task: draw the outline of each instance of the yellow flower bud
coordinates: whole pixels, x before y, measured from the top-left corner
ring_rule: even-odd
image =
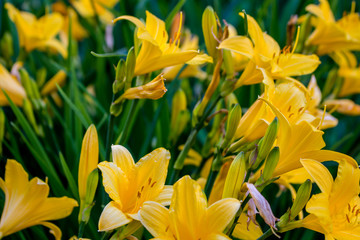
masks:
[[[172,129],[176,127],[176,125],[177,119],[181,111],[186,110],[187,105],[187,101],[185,92],[180,88],[181,89],[177,90],[173,97],[172,102],[171,122],[171,127]]]
[[[208,54],[214,58],[214,60],[217,56],[216,52],[218,52],[216,48],[218,44],[214,36],[218,35],[217,17],[212,7],[208,6],[203,13],[202,18],[202,26],[204,37],[205,43],[207,50]]]
[[[99,148],[98,137],[96,129],[93,123],[87,130],[84,136],[82,143],[81,153],[80,158],[78,174],[78,182],[79,194],[80,200],[84,201],[86,197],[87,191],[86,193],[86,188],[87,180],[89,175],[93,170],[97,168],[99,152]]]
[[[246,175],[247,169],[245,156],[243,152],[240,152],[236,157],[231,164],[228,174],[226,178],[225,185],[224,184],[223,198],[234,198],[238,199],[240,191]]]

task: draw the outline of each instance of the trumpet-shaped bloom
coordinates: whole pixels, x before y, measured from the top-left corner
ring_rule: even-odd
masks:
[[[326,239],[336,239],[349,240],[360,239],[360,224],[359,226],[360,200],[359,196],[360,190],[359,184],[360,176],[360,171],[358,167],[352,165],[345,161],[340,161],[337,176],[335,180],[333,180],[332,176],[325,166],[318,162],[310,159],[305,159],[301,161],[305,168],[313,178],[316,184],[320,187],[321,193],[313,196],[306,205],[306,211],[311,213],[301,221],[300,220],[298,225],[324,234]]]
[[[214,239],[231,239],[223,233],[227,225],[231,222],[240,206],[239,200],[231,198],[219,200],[207,208],[206,198],[199,184],[187,175],[174,184],[174,194],[171,200],[170,209],[165,208],[159,203],[150,201],[145,203],[139,213],[141,222],[152,235],[157,239],[164,239],[168,240],[172,239],[183,240]]]
[[[179,43],[181,24],[177,34],[168,44],[168,34],[166,30],[164,21],[161,20],[146,10],[146,24],[145,24],[135,17],[129,16],[121,16],[115,19],[114,22],[121,20],[128,20],[135,24],[137,28],[137,38],[141,40],[142,44],[140,51],[136,58],[135,75],[140,75],[148,73],[167,67],[186,63],[198,55],[198,51],[192,50],[179,51]]]
[[[249,58],[250,60],[241,76],[236,83],[235,88],[245,85],[260,83],[263,79],[261,71],[257,68],[262,68],[269,72],[272,78],[278,79],[293,76],[298,76],[312,73],[320,63],[319,58],[315,55],[306,55],[294,53],[293,51],[289,52],[289,47],[281,51],[277,42],[267,34],[262,32],[261,28],[251,16],[247,15],[248,25],[248,29],[252,42],[249,38],[242,36],[237,36],[226,39],[218,46],[222,49],[227,49],[243,55]],[[239,14],[244,17],[243,13]]]
[[[63,24],[63,19],[60,13],[56,13],[48,14],[38,19],[32,13],[20,11],[11,4],[6,2],[5,6],[8,11],[9,16],[16,25],[19,37],[20,46],[25,48],[26,51],[29,52],[35,49],[44,50],[49,49],[59,53],[64,57],[67,57],[67,51],[60,41],[55,38],[56,36],[62,28]]]
[[[168,151],[162,148],[157,149],[143,157],[135,164],[130,152],[122,146],[115,144],[112,148],[113,162],[101,162],[98,166],[102,173],[103,177],[103,183],[105,190],[109,195],[112,201],[106,205],[99,219],[99,231],[108,231],[119,227],[129,223],[135,220],[139,220],[138,212],[143,205],[145,201],[155,201],[165,205],[169,205],[172,194],[172,186],[164,186],[170,155]]]
[[[23,102],[23,101],[26,97],[26,93],[24,88],[22,86],[7,70],[1,63],[0,65],[0,104],[1,106],[9,104],[7,99],[3,92],[4,91],[7,93],[10,98],[16,105],[21,106],[22,106]]]
[[[310,95],[307,89],[298,81],[290,78],[282,80],[275,84],[273,80],[266,71],[262,70],[264,77],[265,90],[263,97],[273,104],[286,118],[291,123],[295,123],[301,120],[306,120],[310,122],[314,122],[315,117],[305,111],[309,108]],[[259,98],[248,110],[241,119],[235,134],[235,140],[243,136],[243,141],[252,141],[262,137],[265,133],[268,126],[275,116],[274,112],[262,101]]]
[[[343,16],[340,20],[336,21],[327,0],[320,0],[320,5],[309,4],[305,9],[316,16],[315,27],[316,25],[315,31],[311,34],[306,43],[306,44],[311,45],[318,45],[317,53],[321,55],[329,53],[340,50],[360,50],[360,34],[359,30],[360,26],[360,16],[354,12],[355,6],[352,7],[352,11],[347,15]]]
[[[286,118],[273,104],[266,100],[263,100],[269,105],[279,119],[279,131],[276,145],[280,147],[280,156],[279,161],[274,171],[273,176],[277,176],[302,167],[299,159],[310,158],[319,161],[339,161],[343,160],[346,161],[355,167],[357,164],[354,159],[344,154],[328,150],[320,150],[326,145],[322,138],[323,132],[319,130],[306,121],[302,121],[292,124],[291,125]]]
[[[72,2],[74,3],[73,4],[76,9],[80,14],[81,15],[86,18],[93,17],[96,15],[98,15],[102,22],[109,24],[110,24],[114,16],[113,15],[108,9],[112,9],[116,4],[119,0],[76,0]]]
[[[37,225],[43,225],[51,229],[51,232],[57,240],[61,240],[61,231],[57,226],[47,221],[51,220],[55,220],[67,217],[78,204],[75,200],[67,197],[56,198],[54,197],[48,197],[49,191],[49,185],[36,177],[29,181],[28,179],[28,175],[20,164],[14,160],[8,160],[6,165],[5,180],[0,179],[0,188],[5,192],[5,203],[0,222],[0,238],[11,234],[26,228]]]

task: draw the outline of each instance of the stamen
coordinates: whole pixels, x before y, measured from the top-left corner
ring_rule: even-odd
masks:
[[[324,105],[324,109],[322,117],[320,122],[318,126],[317,125],[317,129],[321,129],[320,128],[324,121],[326,110],[326,105]]]
[[[293,48],[291,52],[291,54],[293,54],[297,46],[299,38],[300,30],[300,26],[298,26],[297,31],[296,38]]]
[[[180,43],[179,39],[180,37],[182,25],[182,20],[183,14],[182,16],[182,11],[180,11],[180,15],[179,26],[177,33],[174,39],[174,42],[176,45],[178,47]]]

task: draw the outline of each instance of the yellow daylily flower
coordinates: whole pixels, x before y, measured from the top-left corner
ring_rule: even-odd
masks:
[[[359,184],[360,176],[360,171],[358,167],[352,165],[345,161],[340,161],[337,176],[335,180],[325,166],[318,162],[311,159],[303,159],[301,162],[306,169],[313,178],[316,184],[320,187],[321,193],[312,196],[306,206],[306,211],[311,213],[302,220],[298,222],[299,226],[307,228],[324,234],[326,239],[334,239],[351,240],[360,239],[360,228],[358,216],[360,212],[360,200],[359,196],[360,190]]]
[[[279,81],[275,84],[273,79],[269,75],[269,74],[262,69],[265,88],[264,94],[262,96],[274,105],[285,116],[289,122],[294,123],[303,120],[310,122],[314,122],[315,117],[305,111],[309,108],[310,95],[307,89],[297,80],[289,78]],[[259,98],[248,110],[241,119],[235,134],[234,139],[238,139],[242,137],[241,141],[250,142],[262,137],[271,121],[274,119],[275,115],[271,109],[262,101]]]
[[[310,35],[306,43],[308,45],[318,45],[317,53],[321,55],[329,53],[340,50],[360,50],[360,34],[359,30],[360,26],[360,18],[359,14],[354,12],[356,6],[352,5],[352,11],[348,14],[343,16],[340,20],[336,21],[331,9],[327,0],[320,0],[320,4],[318,5],[311,4],[306,7],[307,11],[315,15],[316,19],[315,24],[316,27],[314,32]]]
[[[260,27],[252,16],[247,15],[248,25],[248,29],[252,42],[249,38],[242,36],[238,36],[230,37],[221,42],[219,46],[220,49],[227,49],[243,55],[250,59],[244,71],[235,85],[235,88],[245,85],[260,83],[263,78],[261,71],[257,68],[262,68],[269,72],[270,76],[275,79],[283,78],[293,76],[298,76],[312,73],[320,63],[319,58],[315,55],[306,55],[294,53],[293,51],[290,52],[289,47],[281,51],[277,42],[272,37],[265,33],[263,33]],[[244,17],[243,13],[239,14]]]
[[[8,105],[9,103],[6,97],[3,92],[4,91],[7,93],[10,98],[16,105],[21,106],[23,105],[23,101],[26,97],[26,93],[25,90],[22,85],[18,82],[14,76],[13,77],[1,63],[0,65],[0,104],[1,106]]]
[[[47,221],[51,220],[55,220],[67,217],[72,211],[74,207],[78,206],[77,202],[73,199],[66,197],[57,198],[53,197],[48,197],[49,191],[49,185],[36,177],[28,181],[28,175],[20,164],[14,160],[9,159],[6,165],[5,176],[5,180],[0,179],[0,188],[5,192],[5,203],[0,222],[0,238],[1,238],[29,227],[37,225],[42,225],[51,229],[50,232],[54,235],[57,240],[61,240],[61,231],[57,226]]]
[[[353,100],[347,99],[336,99],[332,100],[327,100],[323,103],[330,109],[334,109],[333,108],[338,112],[342,114],[355,116],[359,116],[360,114],[360,105],[357,104],[352,101]]]
[[[343,82],[342,83],[341,88],[338,94],[339,97],[343,97],[351,95],[360,93],[360,68],[358,65],[356,57],[354,54],[348,51],[336,51],[330,55],[334,61],[338,64],[339,68],[338,72],[338,76],[339,76],[343,78]]]
[[[206,72],[202,71],[199,65],[207,63],[212,63],[213,61],[212,57],[208,56],[208,55],[203,53],[196,56],[185,64],[189,64],[182,72],[179,76],[179,78],[194,77],[202,80],[206,78]],[[185,31],[184,39],[180,48],[180,51],[195,50],[199,50],[198,42],[199,40],[197,36],[191,36],[190,31]],[[169,80],[173,80],[181,69],[184,64],[179,64],[181,65],[177,65],[166,68],[163,70],[165,78]]]
[[[240,202],[236,199],[230,198],[220,200],[208,207],[206,198],[199,184],[186,175],[174,184],[174,194],[171,200],[170,209],[165,208],[159,203],[150,201],[145,203],[139,213],[141,222],[150,233],[157,239],[191,240],[206,239],[231,239],[223,233],[227,225],[231,222],[240,206]]]
[[[338,161],[343,160],[348,162],[354,166],[358,165],[354,159],[344,154],[328,150],[320,150],[326,145],[322,137],[323,133],[322,131],[317,129],[308,122],[304,120],[296,123],[290,124],[284,115],[270,102],[264,99],[263,100],[268,104],[279,120],[279,131],[276,145],[280,147],[280,154],[279,161],[274,171],[273,176],[275,177],[288,172],[302,167],[299,159],[310,158],[319,161]]]
[[[70,7],[66,7],[66,5],[62,2],[56,2],[52,4],[52,9],[54,12],[58,12],[63,16],[64,22],[62,30],[63,34],[62,36],[63,36],[62,40],[66,42],[67,42],[68,38],[67,40],[69,29],[69,20],[71,17],[71,33],[74,38],[78,41],[80,41],[84,39],[84,38],[88,36],[87,32],[80,23],[78,17],[78,16],[74,10]]]
[[[75,8],[80,14],[82,16],[86,18],[94,17],[95,15],[99,16],[100,20],[105,23],[109,25],[114,17],[112,13],[107,9],[109,8],[110,9],[114,7],[119,1],[120,0],[74,0],[72,2]]]
[[[313,74],[307,88],[309,92],[310,96],[309,105],[307,111],[317,119],[311,123],[315,126],[319,126],[320,129],[324,129],[331,128],[337,126],[338,122],[338,120],[330,114],[321,109],[319,109],[319,107],[322,97],[321,91],[317,84],[315,76]],[[320,126],[318,125],[321,124]]]
[[[140,51],[136,58],[135,75],[140,75],[148,73],[167,67],[186,63],[198,55],[198,51],[192,50],[187,50],[183,51],[179,50],[179,42],[181,26],[180,24],[177,35],[168,43],[168,34],[166,30],[164,21],[161,20],[146,10],[146,24],[132,16],[121,16],[112,21],[115,23],[120,20],[127,20],[135,24],[137,28],[137,38],[141,40],[142,44]]]
[[[38,19],[32,13],[20,11],[11,4],[6,2],[5,7],[8,11],[9,17],[16,25],[19,37],[20,46],[25,48],[26,51],[29,52],[35,49],[44,50],[49,49],[55,52],[60,53],[65,59],[67,56],[67,51],[60,41],[55,38],[63,26],[63,19],[60,13],[56,13],[46,14],[46,15]]]
[[[148,154],[142,158],[135,164],[130,152],[124,147],[119,145],[113,145],[112,150],[113,162],[101,162],[98,166],[102,173],[103,177],[103,183],[105,190],[109,195],[112,201],[106,205],[99,219],[99,231],[108,231],[119,227],[129,223],[135,220],[139,220],[138,212],[143,205],[145,201],[155,201],[165,205],[169,205],[172,194],[172,186],[164,186],[170,157],[170,153],[163,148],[159,148]]]
[[[164,80],[163,75],[162,73],[155,78],[151,81],[141,86],[131,88],[127,89],[121,97],[120,99],[151,99],[155,100],[160,98],[165,94],[167,90],[164,84]]]

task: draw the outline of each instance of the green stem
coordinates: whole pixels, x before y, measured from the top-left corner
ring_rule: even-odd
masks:
[[[273,235],[273,231],[270,229],[272,228],[269,229],[261,236],[256,240],[262,240],[266,239],[271,236]]]
[[[207,180],[206,182],[205,189],[204,191],[207,197],[207,199],[209,199],[212,188],[214,184],[216,178],[219,172],[220,171],[215,170],[211,170]]]
[[[110,151],[110,145],[112,141],[113,131],[114,122],[115,116],[110,113],[108,124],[106,140],[105,157],[105,161],[109,161]]]
[[[78,237],[79,239],[83,237],[84,230],[86,223],[83,221],[81,221],[79,226]]]
[[[115,143],[118,144],[124,145],[125,143],[124,141],[127,139],[128,129],[130,125],[131,122],[134,121],[134,120],[136,116],[134,116],[133,112],[136,106],[137,102],[137,100],[133,100],[131,103],[130,110],[129,110],[125,121],[124,126],[119,135],[117,138]]]
[[[197,125],[192,129],[190,134],[187,139],[184,147],[178,156],[173,167],[174,168],[171,172],[168,183],[170,185],[174,184],[177,179],[176,175],[180,175],[179,174],[183,167],[184,163],[184,161],[188,153],[195,141],[197,134],[199,131],[203,126],[206,119],[213,109],[214,109],[221,97],[219,94],[216,99],[209,108],[206,112],[201,118]]]

